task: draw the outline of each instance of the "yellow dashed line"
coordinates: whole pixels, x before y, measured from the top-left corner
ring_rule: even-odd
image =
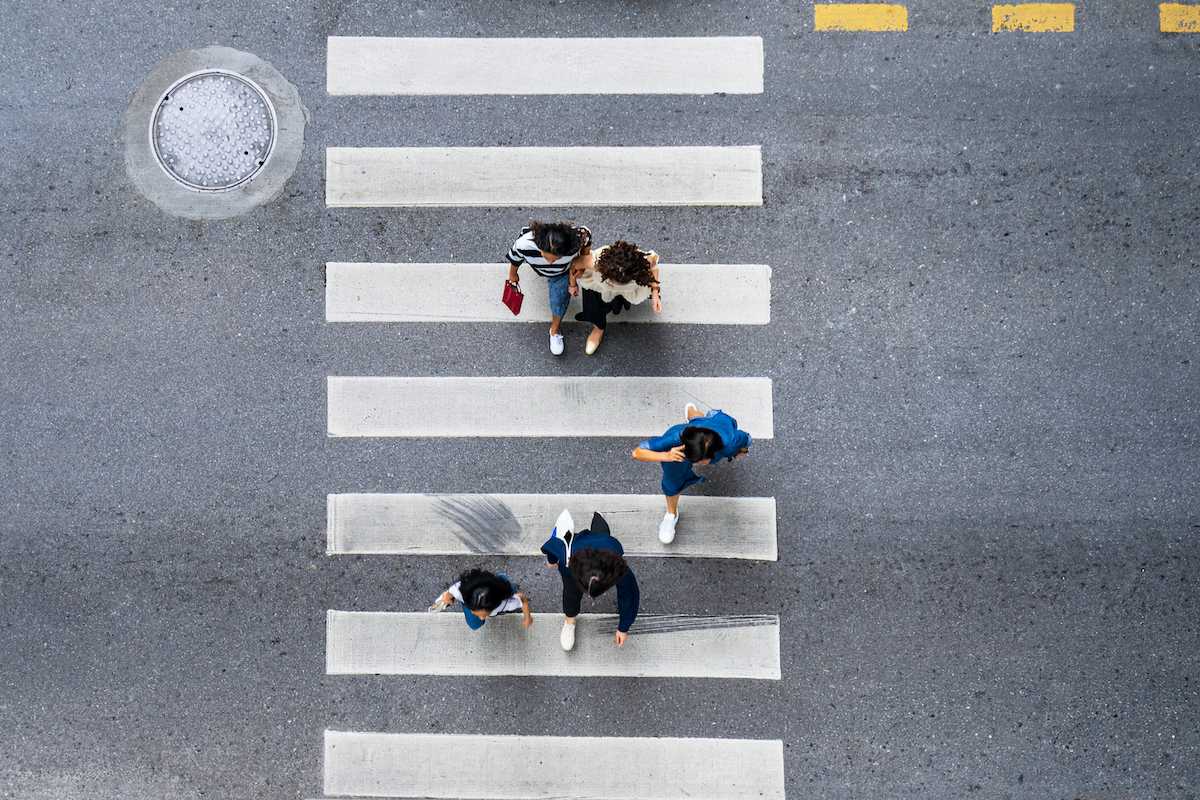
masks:
[[[816,3],[814,7],[814,30],[819,31],[907,31],[908,27],[907,6],[897,4],[868,3]]]
[[[1200,33],[1200,4],[1161,3],[1159,7],[1160,13],[1160,31],[1167,33]]]
[[[1012,5],[993,5],[992,10],[992,31],[1070,32],[1075,30],[1075,6],[1071,3],[1024,3]]]

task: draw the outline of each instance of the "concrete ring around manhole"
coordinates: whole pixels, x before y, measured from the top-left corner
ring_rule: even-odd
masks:
[[[278,196],[295,170],[301,156],[308,115],[295,88],[274,67],[250,53],[217,46],[178,52],[160,62],[136,91],[124,118],[123,137],[127,174],[141,194],[168,214],[191,219],[222,219],[244,214]]]

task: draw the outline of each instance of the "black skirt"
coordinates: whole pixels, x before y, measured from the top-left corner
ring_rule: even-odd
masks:
[[[582,306],[583,310],[575,315],[576,321],[589,322],[602,330],[606,328],[607,316],[610,314],[617,315],[632,306],[623,296],[617,295],[611,301],[605,302],[601,297],[600,293],[583,287],[582,292]]]

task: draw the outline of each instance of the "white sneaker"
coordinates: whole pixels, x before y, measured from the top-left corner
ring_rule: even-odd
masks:
[[[574,649],[575,639],[576,625],[564,622],[560,636],[560,642],[561,646],[564,651],[570,651]]]
[[[684,414],[684,420],[689,422],[692,417],[692,413],[694,410],[696,416],[700,416],[702,415],[698,407],[690,402],[685,405]]]
[[[675,537],[676,524],[678,520],[678,514],[674,514],[666,513],[660,523],[658,530],[658,539],[664,544],[668,544],[672,543]]]
[[[551,353],[556,356],[559,356],[563,354],[565,349],[565,343],[563,335],[559,334],[551,334],[549,337],[549,348]]]

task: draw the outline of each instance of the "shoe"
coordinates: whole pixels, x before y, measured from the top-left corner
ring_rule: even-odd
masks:
[[[575,633],[576,625],[564,622],[560,636],[560,643],[563,651],[572,651],[575,643]]]
[[[549,348],[551,353],[556,356],[560,356],[564,353],[565,347],[565,343],[563,335],[559,334],[551,334],[549,337]]]
[[[594,354],[598,349],[603,339],[604,333],[601,329],[596,329],[587,338],[585,346],[585,354],[590,356]],[[598,338],[593,339],[593,337],[598,331],[600,335]]]
[[[658,530],[658,537],[660,542],[664,544],[668,544],[672,543],[675,537],[675,531],[678,518],[678,514],[674,514],[666,513],[660,523]]]
[[[695,411],[695,416],[702,416],[702,415],[699,409],[694,403],[689,402],[685,405],[684,416],[685,421],[689,421],[692,417],[692,412]]]

